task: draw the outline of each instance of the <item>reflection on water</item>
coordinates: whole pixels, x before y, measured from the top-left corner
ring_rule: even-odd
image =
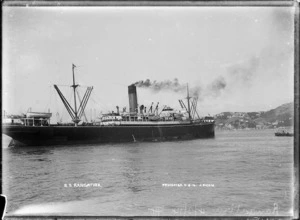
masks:
[[[19,214],[82,215],[183,215],[187,216],[202,215],[249,215],[253,214],[286,215],[290,213],[292,201],[292,182],[293,138],[276,138],[272,130],[231,131],[216,132],[216,139],[210,139],[173,142],[138,143],[77,146],[10,148],[3,148],[3,190],[8,199],[7,212]]]
[[[124,178],[125,185],[127,185],[127,189],[134,193],[137,192],[142,191],[138,188],[141,184],[141,176],[139,175],[141,171],[142,161],[140,157],[138,156],[142,150],[140,145],[136,144],[129,147],[128,151],[124,152],[124,154],[122,154],[122,159],[124,159],[124,164],[123,162],[121,171]]]

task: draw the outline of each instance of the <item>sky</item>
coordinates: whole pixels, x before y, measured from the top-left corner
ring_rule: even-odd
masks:
[[[31,111],[51,111],[56,118],[69,118],[52,84],[58,84],[72,105],[72,95],[70,86],[72,82],[72,64],[76,64],[75,75],[82,97],[87,86],[93,86],[93,91],[86,109],[86,115],[93,118],[100,112],[105,113],[112,110],[116,111],[116,106],[128,107],[128,86],[136,82],[149,79],[153,85],[170,85],[159,89],[153,86],[137,88],[139,106],[143,104],[148,107],[153,103],[159,102],[162,108],[164,104],[180,110],[179,100],[186,98],[186,90],[173,88],[174,81],[182,89],[188,84],[191,93],[198,96],[198,111],[201,116],[217,114],[226,111],[266,111],[293,100],[294,76],[294,47],[293,8],[289,7],[14,7],[4,6],[2,18],[3,37],[2,62],[2,93],[3,109],[9,114],[26,113],[31,107]]]

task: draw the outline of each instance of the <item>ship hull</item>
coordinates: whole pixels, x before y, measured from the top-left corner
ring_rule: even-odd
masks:
[[[35,126],[6,125],[2,127],[2,132],[12,138],[17,145],[26,146],[68,145],[81,144],[92,144],[116,142],[152,141],[181,140],[203,138],[214,138],[214,123],[198,123],[196,124],[175,125],[143,126],[64,126],[45,126],[41,127]]]

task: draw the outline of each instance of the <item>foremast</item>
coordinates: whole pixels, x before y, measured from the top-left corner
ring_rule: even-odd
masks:
[[[73,63],[72,65],[73,81],[73,85],[70,86],[73,87],[74,99],[74,104],[75,112],[74,110],[75,118],[74,117],[73,121],[75,124],[76,125],[81,121],[79,117],[78,119],[78,115],[76,101],[76,88],[80,85],[76,84],[78,85],[75,84],[75,79],[74,70],[76,66]]]
[[[66,108],[66,109],[71,117],[76,127],[81,120],[82,115],[84,114],[84,110],[87,104],[89,98],[93,89],[93,87],[87,87],[87,89],[82,100],[79,100],[80,102],[78,109],[77,110],[76,95],[76,90],[79,85],[75,83],[75,77],[74,70],[76,67],[73,63],[72,65],[73,83],[74,84],[70,86],[73,87],[74,99],[74,110],[72,107],[60,90],[57,85],[53,85],[56,90]]]

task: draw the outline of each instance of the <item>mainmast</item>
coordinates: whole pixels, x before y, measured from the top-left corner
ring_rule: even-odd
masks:
[[[189,95],[189,88],[187,83],[187,97],[188,111],[189,119],[191,122],[191,115],[190,112],[191,114],[190,105],[190,99],[191,97]]]

